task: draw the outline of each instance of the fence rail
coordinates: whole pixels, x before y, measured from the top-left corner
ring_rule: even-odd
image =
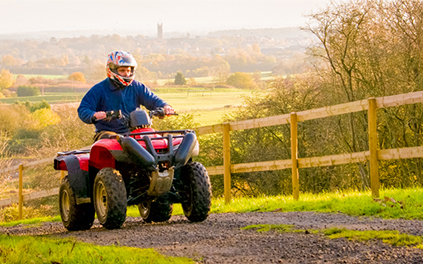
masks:
[[[304,168],[319,167],[339,165],[352,163],[365,162],[369,160],[370,155],[370,151],[360,152],[343,154],[317,157],[298,158],[298,168]],[[292,159],[287,159],[285,160],[277,160],[258,162],[235,164],[231,164],[231,173],[239,173],[276,170],[291,169],[292,167]],[[418,158],[423,157],[423,146],[413,147],[397,149],[390,149],[378,150],[378,160],[392,160],[399,159]],[[214,166],[206,168],[209,175],[220,175],[224,174],[224,165],[219,166]]]
[[[41,191],[24,194],[22,198],[23,202],[36,199],[47,197],[54,195],[57,195],[59,192],[59,187],[58,187],[47,190],[43,190]],[[6,199],[0,200],[0,207],[11,206],[9,205],[15,204],[19,204],[19,198],[20,197],[17,196]]]
[[[418,158],[423,158],[423,146],[405,148],[377,150],[376,112],[378,108],[383,108],[423,102],[423,91],[411,93],[368,99],[293,113],[269,117],[232,122],[196,128],[198,136],[213,133],[223,133],[223,150],[224,164],[220,166],[211,166],[206,168],[209,175],[224,175],[224,192],[225,200],[228,204],[231,199],[231,173],[251,172],[275,170],[292,169],[293,194],[295,199],[299,199],[299,174],[298,169],[304,168],[328,166],[370,161],[370,171],[372,195],[379,196],[378,160],[384,160]],[[298,158],[297,122],[300,122],[361,111],[368,111],[369,133],[369,151],[317,157]],[[291,124],[291,159],[237,164],[231,164],[230,155],[230,131],[267,127],[285,124]],[[0,170],[0,174],[20,170],[20,189],[18,197],[0,200],[0,207],[7,206],[17,202],[21,205],[25,201],[50,196],[58,193],[58,188],[22,195],[22,175],[23,165]],[[54,157],[25,164],[25,168],[53,161]]]

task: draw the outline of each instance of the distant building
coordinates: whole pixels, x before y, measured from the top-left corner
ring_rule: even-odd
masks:
[[[157,27],[157,35],[158,33],[157,38],[159,39],[163,39],[163,23],[161,23],[159,24],[158,22]]]

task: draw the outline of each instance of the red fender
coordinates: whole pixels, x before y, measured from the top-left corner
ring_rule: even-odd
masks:
[[[101,169],[106,167],[115,168],[115,159],[110,151],[118,151],[123,152],[122,148],[116,139],[101,139],[93,144],[91,148],[90,155],[89,165],[98,169]]]

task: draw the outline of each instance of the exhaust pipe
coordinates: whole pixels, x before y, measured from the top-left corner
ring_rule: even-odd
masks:
[[[187,134],[186,134],[177,151],[175,157],[175,163],[179,165],[184,166],[188,161],[191,157],[196,144],[197,139],[195,134],[193,133],[189,133]]]
[[[156,170],[157,162],[154,157],[133,138],[131,137],[119,137],[118,140],[124,152],[134,163],[141,164],[146,167],[152,170]]]

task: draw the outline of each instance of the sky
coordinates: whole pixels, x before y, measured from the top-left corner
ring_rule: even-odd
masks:
[[[295,27],[303,26],[308,19],[304,16],[327,6],[331,0],[194,0],[60,0],[0,0],[0,35],[21,33],[60,31],[88,31],[94,34],[99,31],[106,31],[110,34],[117,34],[129,31],[135,31],[142,35],[157,34],[157,23],[163,23],[163,32],[207,32],[220,30]]]

